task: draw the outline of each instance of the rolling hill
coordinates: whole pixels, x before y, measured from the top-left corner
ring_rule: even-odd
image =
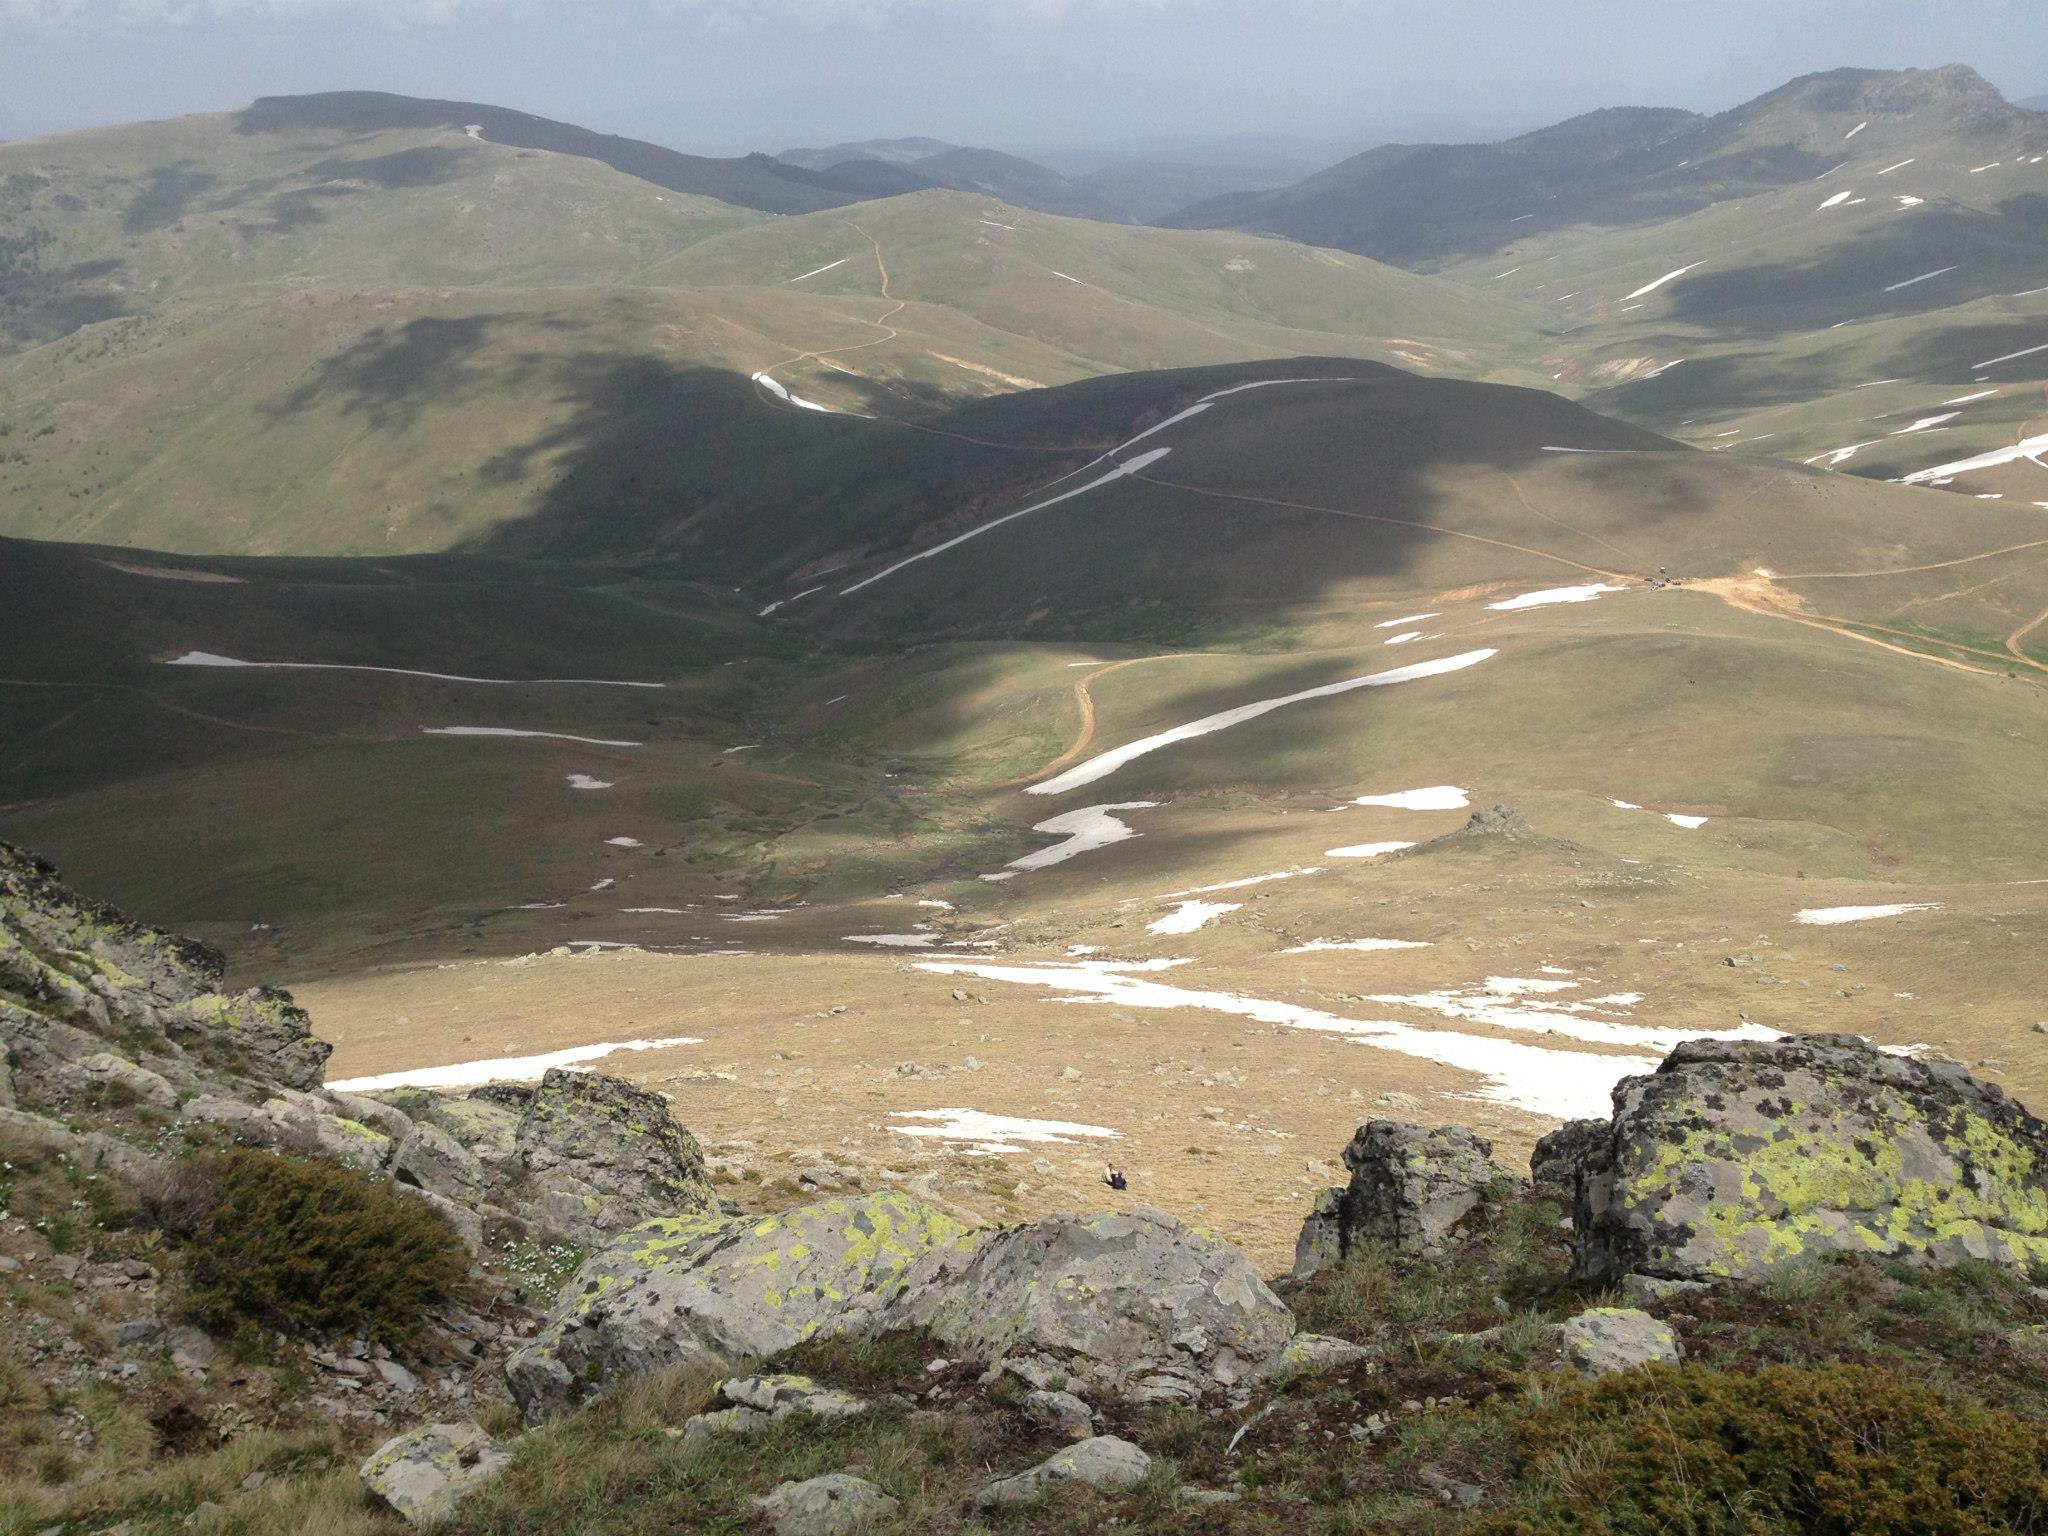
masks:
[[[625,546],[650,522],[745,486],[752,466],[787,451],[792,397],[845,412],[914,420],[987,395],[1124,371],[1310,353],[1363,356],[1466,375],[1534,376],[1514,360],[1537,330],[1535,313],[1353,257],[1226,233],[1156,231],[1019,212],[980,194],[936,190],[783,218],[670,189],[579,154],[518,147],[436,123],[471,108],[374,97],[403,127],[365,127],[352,96],[260,104],[251,114],[189,119],[0,147],[0,171],[22,192],[0,216],[18,274],[0,318],[0,531],[197,552],[407,553],[474,545],[524,525],[523,550],[558,532],[577,550]]]

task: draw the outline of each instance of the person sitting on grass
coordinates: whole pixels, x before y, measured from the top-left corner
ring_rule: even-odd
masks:
[[[1112,1164],[1105,1165],[1104,1182],[1111,1190],[1122,1191],[1127,1189],[1127,1181],[1124,1173]]]

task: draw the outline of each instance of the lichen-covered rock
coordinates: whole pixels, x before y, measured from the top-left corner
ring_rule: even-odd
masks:
[[[1151,1470],[1151,1457],[1139,1447],[1115,1435],[1089,1438],[1054,1454],[1038,1465],[990,1485],[976,1497],[976,1505],[983,1509],[1036,1502],[1061,1483],[1071,1482],[1102,1489],[1124,1489],[1143,1482]]]
[[[452,1516],[462,1498],[503,1472],[512,1459],[509,1451],[495,1443],[475,1422],[429,1424],[387,1441],[361,1466],[359,1474],[368,1490],[411,1524],[428,1525]]]
[[[1042,1428],[1078,1440],[1090,1437],[1094,1433],[1095,1416],[1093,1410],[1080,1398],[1069,1392],[1040,1389],[1028,1392],[1020,1404],[1027,1418]]]
[[[1569,1194],[1574,1191],[1577,1169],[1584,1161],[1590,1149],[1605,1139],[1610,1124],[1606,1120],[1583,1119],[1570,1121],[1536,1141],[1531,1157],[1531,1180],[1536,1186],[1557,1189]]]
[[[1058,1215],[990,1234],[962,1265],[934,1259],[919,1267],[897,1316],[981,1360],[1050,1359],[1115,1396],[1187,1399],[1249,1384],[1278,1358],[1295,1331],[1293,1317],[1242,1253],[1213,1235],[1189,1229],[1164,1212],[1142,1207],[1127,1214]]]
[[[1354,1244],[1379,1241],[1413,1253],[1440,1250],[1482,1202],[1509,1193],[1521,1180],[1491,1162],[1492,1144],[1461,1127],[1426,1128],[1387,1120],[1372,1120],[1358,1129],[1342,1156],[1352,1175],[1348,1188],[1324,1192],[1306,1221],[1298,1245],[1294,1278],[1303,1279],[1347,1255]]]
[[[767,1519],[776,1536],[845,1536],[897,1513],[899,1502],[871,1482],[844,1472],[834,1472],[800,1482],[786,1482],[753,1501],[756,1509]]]
[[[1557,1338],[1566,1363],[1588,1377],[1597,1377],[1652,1363],[1680,1364],[1681,1354],[1676,1332],[1670,1325],[1645,1312],[1631,1308],[1594,1308],[1575,1316],[1557,1327]]]
[[[177,1089],[163,1076],[111,1052],[99,1051],[71,1064],[66,1077],[77,1095],[99,1100],[143,1104],[159,1110],[175,1109],[178,1101]]]
[[[604,1074],[558,1069],[550,1070],[525,1104],[514,1138],[526,1181],[523,1203],[541,1225],[560,1237],[587,1248],[598,1247],[625,1230],[652,1217],[715,1207],[715,1199],[696,1139],[675,1122],[661,1096]]]
[[[881,1331],[914,1266],[929,1284],[974,1251],[976,1233],[908,1195],[888,1190],[858,1198],[832,1199],[760,1219],[696,1212],[644,1222],[591,1259],[562,1291],[541,1334],[507,1364],[508,1381],[529,1418],[539,1418],[599,1393],[624,1375],[685,1362],[736,1361],[772,1355],[810,1338]]]
[[[1575,1220],[1579,1273],[1597,1284],[1636,1274],[1674,1281],[1752,1277],[1788,1260],[1834,1251],[1883,1255],[1941,1265],[1968,1258],[2021,1267],[2048,1261],[2048,1126],[1956,1064],[1932,1064],[1884,1053],[1855,1036],[1814,1036],[1767,1042],[1691,1041],[1680,1045],[1653,1074],[1626,1079],[1614,1089],[1615,1116],[1607,1134],[1579,1154]]]
[[[720,1385],[720,1394],[727,1402],[779,1418],[802,1416],[830,1419],[853,1417],[868,1411],[868,1403],[853,1394],[822,1386],[807,1376],[787,1372],[730,1378]]]

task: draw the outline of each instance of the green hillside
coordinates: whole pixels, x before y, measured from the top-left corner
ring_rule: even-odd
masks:
[[[415,103],[400,126],[366,129],[348,112],[282,120],[269,102],[239,116],[189,119],[0,147],[0,173],[26,194],[7,204],[0,233],[24,279],[10,286],[0,364],[0,532],[200,552],[402,554],[508,541],[522,549],[615,549],[668,533],[832,432],[788,398],[921,424],[973,399],[1120,372],[1311,353],[1372,358],[1463,376],[1534,377],[1519,364],[1543,316],[1355,257],[1230,234],[1162,232],[1023,213],[974,194],[936,191],[783,219],[668,190],[580,155],[514,147],[430,124],[445,104]]]

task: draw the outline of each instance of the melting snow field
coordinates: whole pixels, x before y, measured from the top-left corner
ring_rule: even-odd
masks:
[[[1326,857],[1339,858],[1374,858],[1415,847],[1414,842],[1400,841],[1387,841],[1353,845],[1326,850]]]
[[[1059,1001],[1143,1009],[1193,1009],[1221,1013],[1273,1025],[1341,1035],[1365,1045],[1471,1072],[1486,1082],[1469,1096],[1564,1120],[1611,1114],[1610,1091],[1617,1080],[1653,1070],[1655,1058],[1542,1047],[1518,1041],[1413,1026],[1395,1021],[1351,1019],[1284,1001],[1180,987],[1091,964],[1004,965],[933,960],[917,962],[919,970],[1050,989],[1063,993]]]
[[[606,839],[607,845],[624,849],[635,849],[645,846],[640,840],[627,836],[618,836]]]
[[[1218,917],[1241,909],[1242,903],[1208,902],[1197,900],[1181,901],[1175,911],[1160,918],[1148,925],[1146,932],[1157,935],[1183,935],[1197,931]]]
[[[794,394],[768,373],[758,372],[751,377],[754,382],[785,403],[804,410],[827,414],[850,414],[825,405],[814,402]]]
[[[1027,788],[1026,793],[1041,795],[1062,794],[1105,777],[1141,757],[1164,748],[1228,728],[1294,704],[1337,695],[1361,688],[1382,686],[1460,671],[1499,654],[1489,648],[1364,676],[1226,710],[1100,754],[1051,779]]]
[[[2022,459],[2034,458],[2048,450],[2048,433],[2022,441],[2010,447],[1992,451],[1969,458],[1919,471],[1902,477],[1900,483],[1914,485],[1994,467]]]
[[[432,680],[496,686],[530,686],[543,685],[618,687],[661,689],[667,685],[657,682],[565,678],[521,679],[483,678],[401,668],[363,665],[281,662],[252,662],[201,651],[193,651],[167,661],[168,665],[218,668],[351,671],[419,677]]]
[[[586,791],[605,790],[615,786],[611,781],[604,781],[583,773],[575,773],[566,776],[567,781],[572,789]]]
[[[1358,806],[1381,807],[1420,811],[1439,811],[1469,808],[1470,801],[1466,790],[1455,786],[1435,786],[1383,795],[1358,796],[1350,803]]]
[[[1171,453],[1169,448],[1159,448],[1140,455],[1082,486],[987,522],[930,548],[912,555],[842,590],[841,596],[850,595],[876,583],[915,563],[928,559],[1013,521],[1090,492],[1115,481],[1137,473]]]
[[[1558,604],[1590,602],[1596,600],[1602,595],[1627,591],[1625,587],[1602,584],[1588,584],[1526,593],[1514,598],[1488,604],[1490,611],[1517,611]]]
[[[936,936],[931,934],[876,934],[872,935],[845,935],[845,942],[871,945],[883,947],[924,949],[932,947],[936,941]]]
[[[1301,954],[1342,951],[1347,952],[1378,952],[1433,947],[1429,942],[1373,938],[1351,940],[1317,940],[1283,949],[1282,954]]]
[[[454,737],[524,738],[562,740],[591,745],[636,748],[643,744],[635,741],[606,739],[560,733],[510,728],[471,726],[450,726],[446,727],[421,727],[421,733]]]
[[[1803,909],[1796,913],[1795,922],[1806,925],[1832,926],[1895,917],[1918,911],[1940,910],[1940,903],[1898,903],[1890,904]]]
[[[438,1067],[415,1069],[326,1083],[328,1089],[353,1093],[376,1093],[404,1087],[437,1088],[472,1087],[494,1082],[533,1082],[541,1080],[550,1069],[573,1068],[625,1051],[642,1052],[703,1044],[697,1037],[664,1038],[591,1044],[533,1056],[484,1059]]]
[[[1114,1129],[1080,1123],[999,1115],[971,1109],[953,1108],[923,1111],[892,1112],[891,1120],[924,1122],[916,1125],[892,1125],[887,1128],[903,1135],[970,1144],[975,1150],[992,1153],[1022,1152],[1026,1144],[1070,1145],[1082,1140],[1119,1138],[1122,1134]]]
[[[1439,612],[1432,612],[1406,616],[1377,623],[1374,627],[1378,629],[1397,629],[1441,616]]]
[[[1141,801],[1090,806],[1058,815],[1036,824],[1031,830],[1064,837],[1064,841],[1013,860],[1006,867],[1013,870],[1034,870],[1059,864],[1080,854],[1141,835],[1112,813],[1155,808],[1157,802]]]

